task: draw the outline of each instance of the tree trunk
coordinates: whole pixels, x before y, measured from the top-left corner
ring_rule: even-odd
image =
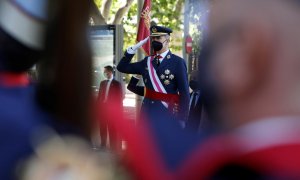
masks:
[[[181,12],[183,7],[184,1],[185,0],[178,0],[175,7],[175,12],[180,12]],[[182,13],[180,13],[180,14],[181,14]],[[179,17],[178,16],[178,18],[179,18]]]
[[[104,18],[100,12],[97,6],[94,1],[91,1],[91,4],[90,17],[93,19],[94,25],[100,25],[107,24]]]
[[[121,24],[122,20],[124,16],[128,11],[134,0],[127,0],[126,5],[119,9],[116,14],[114,19],[113,24]]]
[[[101,8],[101,13],[104,18],[106,22],[108,22],[109,16],[110,11],[112,3],[112,0],[104,0],[103,4]]]

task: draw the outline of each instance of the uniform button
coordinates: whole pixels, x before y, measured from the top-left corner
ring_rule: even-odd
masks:
[[[154,101],[151,101],[152,104],[154,104]]]

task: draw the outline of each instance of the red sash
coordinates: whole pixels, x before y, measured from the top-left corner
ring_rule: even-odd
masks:
[[[177,94],[167,94],[154,91],[155,90],[147,89],[145,86],[144,91],[144,97],[149,98],[147,99],[157,100],[168,103],[168,109],[172,112],[174,113],[174,109],[173,109],[175,105],[179,103],[179,95]]]
[[[153,90],[149,89],[145,87],[144,93],[144,97],[155,100],[166,101],[164,102],[174,103],[178,103],[179,101],[179,95],[177,94],[168,94],[157,92]]]
[[[150,81],[154,89],[154,91],[161,93],[167,94],[166,90],[165,89],[157,75],[156,71],[152,65],[152,62],[154,57],[149,56],[147,62],[147,66],[149,71],[148,71],[150,79]],[[163,105],[167,108],[168,108],[168,104],[164,101],[161,101]]]

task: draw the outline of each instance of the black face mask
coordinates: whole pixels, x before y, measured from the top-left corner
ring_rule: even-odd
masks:
[[[190,88],[194,91],[199,89],[199,83],[195,80],[190,80],[189,83]]]
[[[163,48],[163,44],[166,40],[162,43],[157,41],[152,41],[151,43],[154,50],[155,51],[159,51]]]

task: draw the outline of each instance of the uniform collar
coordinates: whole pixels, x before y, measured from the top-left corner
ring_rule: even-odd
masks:
[[[169,52],[170,50],[169,49],[164,52],[160,54],[156,54],[159,55],[163,58],[161,58],[159,60],[161,63],[162,61]]]

